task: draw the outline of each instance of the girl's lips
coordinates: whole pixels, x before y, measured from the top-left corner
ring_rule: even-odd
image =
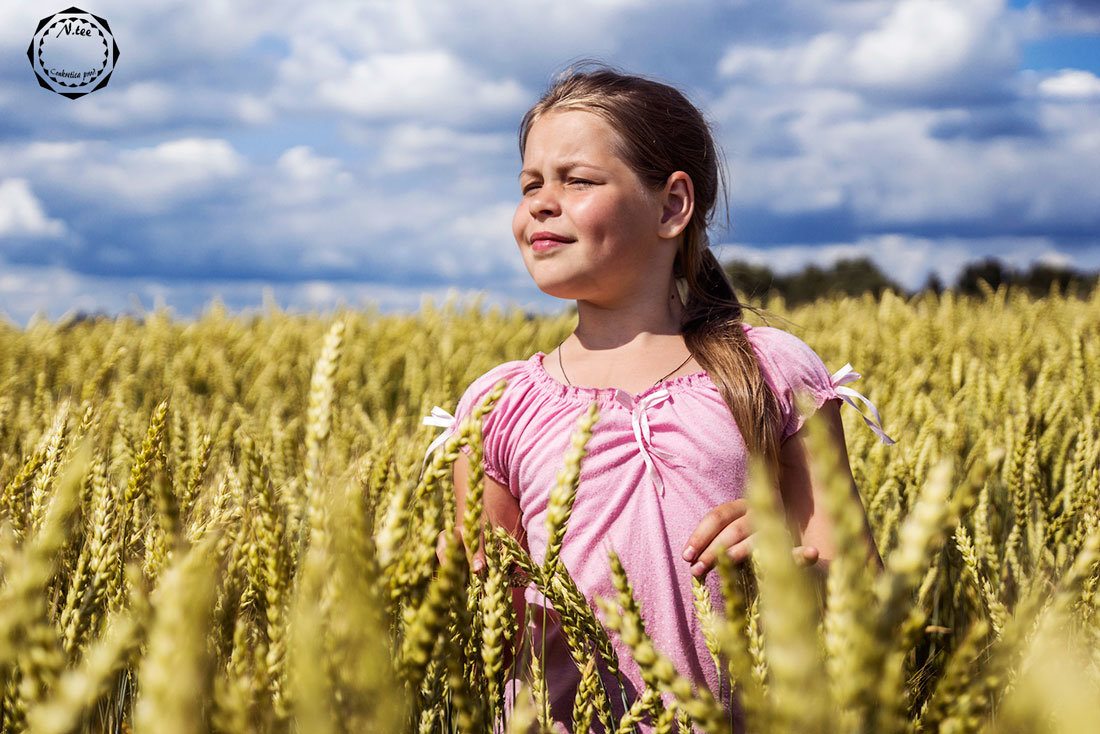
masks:
[[[556,239],[534,239],[531,245],[533,251],[539,252],[548,250],[565,245],[570,244],[570,242]]]

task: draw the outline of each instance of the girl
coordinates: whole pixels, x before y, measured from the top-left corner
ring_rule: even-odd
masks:
[[[841,384],[859,376],[849,372],[831,375],[816,353],[797,337],[772,327],[748,327],[727,276],[708,247],[706,231],[718,194],[718,155],[705,119],[680,92],[662,83],[600,67],[566,72],[525,115],[520,128],[521,196],[512,230],[529,273],[543,292],[577,302],[577,329],[550,353],[499,365],[473,382],[462,396],[454,420],[462,421],[501,377],[509,381],[504,394],[484,422],[485,517],[508,530],[541,562],[546,552],[548,497],[579,416],[595,400],[600,412],[581,470],[579,489],[560,557],[593,608],[595,597],[615,598],[606,550],[615,549],[633,583],[648,633],[684,674],[736,709],[727,686],[723,692],[692,609],[692,577],[705,577],[713,599],[720,599],[718,574],[709,574],[722,547],[736,563],[750,556],[753,530],[743,495],[748,453],[760,454],[778,473],[785,508],[801,543],[795,555],[804,564],[823,569],[834,552],[817,485],[810,480],[801,429],[809,415],[828,426],[844,471],[850,476],[838,402],[859,395]],[[517,612],[526,605],[533,639],[546,670],[553,719],[568,730],[579,675],[550,604],[533,587],[516,594]],[[628,648],[613,634],[628,691],[610,695],[618,710],[645,689]],[[469,469],[469,449],[453,466],[458,515],[462,518]],[[800,413],[795,394],[806,390],[813,400]],[[869,553],[881,564],[864,514]],[[852,481],[852,502],[864,510]],[[484,568],[480,552],[472,569]],[[893,442],[865,417],[886,442]]]

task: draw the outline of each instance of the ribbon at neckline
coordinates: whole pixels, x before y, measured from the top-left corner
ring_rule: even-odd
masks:
[[[861,378],[861,374],[854,371],[851,363],[847,363],[832,375],[831,381],[835,391],[842,399],[853,407],[860,414],[864,421],[881,440],[884,444],[889,445],[896,444],[895,440],[888,436],[883,429],[880,415],[876,406],[867,398],[853,389],[843,386]],[[862,411],[852,398],[857,398],[867,406],[874,417],[874,422]]]
[[[662,451],[652,445],[647,409],[662,402],[672,396],[666,388],[661,388],[636,401],[631,399],[624,391],[618,390],[615,394],[617,401],[631,411],[631,420],[635,439],[642,457],[647,467],[647,473],[660,495],[664,497],[664,484],[656,467],[653,455],[668,463],[674,463],[675,459],[673,454]]]

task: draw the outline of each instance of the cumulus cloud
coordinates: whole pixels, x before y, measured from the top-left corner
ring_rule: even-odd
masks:
[[[118,195],[134,201],[162,204],[169,200],[204,191],[212,182],[237,177],[246,168],[246,161],[225,139],[181,138],[149,147],[121,151],[117,158],[118,166],[102,172],[107,175],[99,181]]]
[[[877,89],[922,92],[944,87],[955,88],[960,84],[968,88],[1014,68],[1016,60],[1015,40],[1002,21],[1002,0],[971,0],[962,3],[949,0],[901,0],[883,21],[881,25],[857,38],[848,60],[854,79],[858,84]]]
[[[976,0],[960,3],[943,0],[904,0],[885,6],[873,4],[880,11],[874,22],[865,14],[859,23],[827,28],[786,43],[731,44],[716,65],[719,75],[738,83],[849,88],[904,102],[943,102],[1005,93],[1000,88],[1017,66],[1019,36],[1005,23],[1001,0]]]
[[[518,110],[529,97],[519,83],[506,77],[492,77],[478,71],[445,50],[414,51],[405,53],[379,53],[358,59],[348,59],[332,46],[311,46],[300,49],[291,57],[283,61],[280,68],[281,86],[278,96],[285,107],[317,106],[346,113],[357,119],[370,121],[424,119],[442,122],[458,120],[468,121],[483,116]]]
[[[422,169],[467,165],[483,166],[486,158],[495,163],[502,162],[509,157],[518,162],[514,135],[501,133],[466,133],[441,125],[427,125],[419,123],[395,124],[386,134],[380,143],[381,153],[378,163],[381,171],[392,172],[407,172]]]
[[[1038,88],[1040,93],[1048,98],[1071,100],[1079,100],[1100,98],[1100,78],[1088,71],[1069,69],[1063,69],[1057,75],[1046,78],[1040,82]]]
[[[125,149],[117,149],[102,142],[38,143],[0,148],[11,169],[36,180],[65,199],[93,204],[101,210],[149,214],[162,213],[207,194],[211,189],[241,176],[248,167],[247,160],[225,140],[209,138],[180,138],[149,146]]]
[[[65,234],[66,228],[62,221],[48,217],[42,204],[32,191],[29,182],[22,178],[0,179],[0,238],[10,237],[51,238]]]
[[[348,191],[354,182],[353,176],[344,169],[344,164],[340,159],[317,155],[310,146],[300,145],[286,150],[276,161],[276,169],[284,176],[283,183],[272,192],[282,204],[308,204],[329,195]]]

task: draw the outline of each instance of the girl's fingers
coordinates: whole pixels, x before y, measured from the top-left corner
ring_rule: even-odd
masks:
[[[733,533],[725,533],[721,533],[713,544],[700,556],[700,560],[692,566],[691,571],[693,575],[700,578],[713,569],[716,561],[717,553],[721,551],[721,541],[723,537],[730,538],[735,537]],[[749,534],[729,545],[726,552],[734,563],[740,563],[748,559],[752,552],[753,546],[753,536]],[[793,548],[792,553],[797,564],[802,567],[811,566],[817,562],[820,553],[816,547],[807,545]],[[729,530],[735,526],[730,526]]]
[[[441,563],[443,562],[446,543],[446,530],[440,532],[438,536],[437,535],[436,551],[437,560]]]
[[[746,523],[740,523],[736,522],[725,527],[703,551],[699,554],[698,559],[691,567],[691,572],[694,577],[701,578],[713,568],[716,562],[718,553],[725,551],[736,563],[745,559],[751,552],[751,535]]]
[[[682,552],[683,559],[689,563],[700,560],[702,554],[729,525],[740,518],[747,515],[747,505],[744,499],[739,499],[730,502],[724,503],[714,508],[705,515],[690,536],[686,545]]]
[[[819,553],[817,547],[805,545],[796,547],[792,550],[796,563],[801,566],[811,566],[818,561]]]

